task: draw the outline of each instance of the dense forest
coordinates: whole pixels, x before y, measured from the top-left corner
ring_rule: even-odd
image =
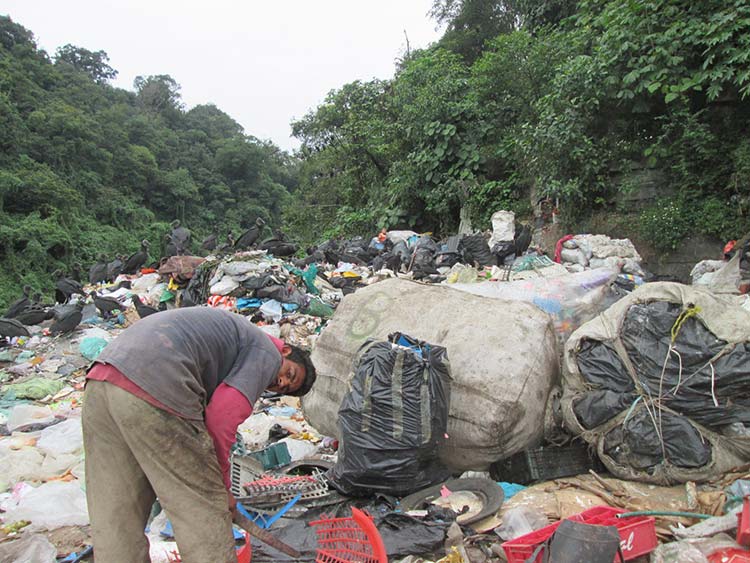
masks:
[[[247,136],[237,122],[213,105],[199,105],[186,112],[181,102],[179,84],[168,75],[137,77],[133,93],[107,84],[116,74],[104,52],[67,45],[58,49],[53,58],[36,46],[32,33],[7,17],[0,17],[0,265],[0,304],[18,296],[22,285],[28,283],[36,290],[49,290],[54,282],[50,273],[59,268],[69,271],[77,261],[86,269],[100,253],[112,259],[116,253],[128,254],[137,250],[142,239],[151,240],[151,257],[158,260],[172,219],[182,219],[198,241],[216,228],[223,236],[232,229],[235,235],[261,217],[271,226],[281,224],[281,212],[297,183],[296,160],[272,144]]]
[[[371,233],[380,228],[406,227],[441,235],[455,232],[462,217],[485,229],[492,211],[506,207],[529,219],[533,202],[548,196],[559,206],[560,216],[572,226],[593,214],[621,214],[663,251],[677,246],[689,233],[732,239],[750,229],[750,1],[741,0],[435,0],[429,16],[447,30],[434,46],[402,53],[392,79],[352,82],[330,92],[325,101],[291,126],[302,147],[293,156],[244,132],[239,124],[212,104],[184,109],[178,83],[168,75],[137,77],[132,93],[108,84],[116,74],[105,53],[66,44],[51,57],[36,46],[32,32],[7,17],[0,17],[0,303],[17,293],[22,283],[49,289],[51,271],[80,262],[87,266],[97,254],[134,251],[143,237],[151,239],[154,259],[172,218],[183,219],[198,239],[217,227],[222,234],[251,224],[259,216],[305,244],[333,236]],[[640,189],[639,177],[655,178],[656,194],[640,209],[621,196]]]
[[[330,93],[324,104],[292,125],[302,143],[299,194],[286,217],[297,224],[346,231],[398,224],[444,233],[458,227],[461,209],[476,225],[486,229],[490,213],[504,206],[528,216],[531,204],[546,195],[559,202],[561,216],[572,223],[594,212],[636,213],[642,234],[664,250],[675,247],[689,232],[730,239],[749,229],[750,202],[750,1],[740,0],[435,0],[431,16],[448,27],[442,39],[429,49],[405,53],[392,80],[350,83]],[[658,194],[646,209],[633,210],[618,196],[639,188],[637,178],[657,178]],[[307,207],[319,209],[314,223],[308,223]]]

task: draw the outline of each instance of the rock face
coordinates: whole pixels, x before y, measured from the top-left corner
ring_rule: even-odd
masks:
[[[447,287],[424,285],[404,280],[392,279],[372,285],[346,297],[317,341],[312,357],[318,372],[318,379],[312,391],[303,398],[303,409],[309,422],[325,435],[338,436],[337,412],[348,385],[356,352],[367,339],[385,340],[388,334],[398,332],[447,348],[453,378],[447,440],[440,452],[441,460],[452,470],[486,469],[491,463],[538,444],[543,436],[544,417],[549,394],[558,379],[558,352],[552,320],[548,315],[529,303],[485,298],[460,292]]]

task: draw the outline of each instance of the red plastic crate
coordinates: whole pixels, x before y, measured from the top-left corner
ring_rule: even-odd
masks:
[[[728,549],[723,549],[713,553],[707,557],[710,563],[750,563],[750,552],[734,548],[730,548]]]
[[[738,544],[745,546],[750,546],[750,497],[745,497],[743,500],[743,505],[742,509],[738,514],[738,527],[736,540]]]
[[[316,552],[316,563],[388,563],[387,554],[384,544],[371,516],[362,510],[351,507],[352,516],[348,518],[332,518],[324,517],[309,524],[315,528],[319,547]]]
[[[625,519],[619,519],[616,515],[626,511],[606,506],[597,506],[568,518],[570,520],[597,525],[614,526],[618,529],[621,539],[621,548],[626,561],[633,559],[650,552],[658,545],[655,530],[655,521],[653,517],[629,517]],[[504,550],[509,563],[523,563],[529,559],[537,547],[551,536],[561,523],[557,522],[541,529],[502,544]],[[533,563],[540,563],[542,559],[541,553]],[[615,562],[619,562],[619,557],[615,557]]]

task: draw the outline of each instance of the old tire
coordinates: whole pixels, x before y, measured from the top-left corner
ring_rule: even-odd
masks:
[[[441,496],[441,489],[445,486],[452,492],[471,492],[483,503],[481,509],[473,514],[460,515],[456,518],[459,524],[466,525],[483,519],[496,513],[503,503],[504,495],[502,488],[490,479],[480,478],[468,478],[464,479],[452,479],[440,484],[432,486],[407,496],[400,501],[400,506],[403,511],[424,509],[430,503]]]

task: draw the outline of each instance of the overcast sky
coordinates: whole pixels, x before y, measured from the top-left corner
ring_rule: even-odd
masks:
[[[432,0],[170,0],[2,0],[0,11],[33,32],[39,46],[52,55],[58,47],[68,43],[94,51],[106,50],[111,64],[119,73],[114,85],[131,90],[135,76],[169,74],[180,84],[182,97],[187,109],[201,103],[213,103],[238,121],[248,134],[273,141],[286,150],[299,146],[291,137],[290,122],[317,107],[328,92],[354,80],[392,77],[395,61],[405,50],[407,33],[411,49],[426,47],[442,34],[427,16]]]

